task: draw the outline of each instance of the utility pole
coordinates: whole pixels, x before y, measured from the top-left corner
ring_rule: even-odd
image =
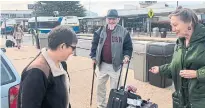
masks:
[[[7,26],[6,22],[6,18],[4,19],[5,27],[5,37],[7,40],[7,29],[6,31]]]
[[[177,8],[178,6],[178,0],[177,2]]]
[[[151,18],[149,18],[149,26],[150,30],[149,28],[150,36],[151,38],[151,31],[152,33],[151,28],[152,30],[151,26],[152,22],[151,23]]]
[[[89,18],[91,14],[90,9],[90,0],[89,1]]]
[[[37,49],[40,49],[39,36],[37,24],[37,9],[36,11],[37,7],[37,4],[34,4],[35,16],[35,24],[36,36],[35,35],[36,39],[36,45]]]

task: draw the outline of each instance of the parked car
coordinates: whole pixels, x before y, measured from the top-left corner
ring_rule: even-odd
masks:
[[[19,89],[20,80],[20,76],[15,69],[11,62],[6,56],[4,53],[6,50],[2,48],[1,47],[0,54],[1,59],[0,61],[1,67],[0,65],[1,73],[1,108],[17,108],[17,100]]]

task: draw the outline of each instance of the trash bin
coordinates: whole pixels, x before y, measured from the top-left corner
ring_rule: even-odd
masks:
[[[162,38],[166,38],[167,32],[166,28],[162,28],[160,29],[161,37]]]
[[[174,50],[175,43],[158,42],[154,42],[149,44],[148,43],[147,50],[147,65],[148,69],[149,69],[154,66],[158,66],[172,62],[171,61]],[[150,84],[161,88],[165,88],[172,85],[172,80],[167,78],[167,77],[162,76],[158,73],[159,74],[154,74],[150,72],[148,72],[148,80]]]
[[[135,79],[140,81],[147,82],[148,80],[148,75],[147,71],[148,72],[147,68],[146,64],[147,66],[146,60],[146,56],[147,44],[151,42],[152,41],[138,41],[134,43],[133,44],[134,49],[133,54],[133,63],[134,73],[134,77]]]
[[[154,27],[153,30],[153,35],[154,37],[158,37],[159,35],[159,28],[158,27]]]
[[[39,36],[40,48],[41,49],[45,47],[48,47],[48,34],[43,33],[39,33]]]

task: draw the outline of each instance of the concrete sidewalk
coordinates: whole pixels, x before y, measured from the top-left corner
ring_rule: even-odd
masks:
[[[91,59],[83,57],[77,56],[75,56],[71,58],[71,59],[67,61],[68,65],[68,72],[70,73],[71,81],[71,97],[70,95],[72,108],[90,108],[89,104],[90,102],[90,95],[92,76],[92,63]],[[153,102],[157,103],[159,106],[159,108],[172,108],[172,105],[171,94],[173,91],[168,88],[163,89],[156,87],[153,86],[147,83],[139,81],[134,79],[134,74],[133,70],[129,70],[127,84],[129,85],[133,85],[138,88],[137,93],[137,94],[141,95],[143,99],[149,99]],[[15,48],[7,48],[7,50],[6,54],[12,62],[15,67],[19,73],[20,75],[24,68],[36,55],[39,51],[35,47],[31,46],[24,46],[19,50]],[[93,105],[92,108],[96,108],[96,89],[94,89],[93,101]],[[109,92],[107,89],[107,97]],[[108,90],[109,89],[109,85],[107,85]],[[123,78],[124,80],[124,76],[123,74]]]
[[[142,32],[132,32],[134,33],[130,32],[129,32],[132,38],[133,37],[150,37],[150,33]],[[175,38],[176,36],[176,34],[172,32],[167,32],[167,33],[166,37],[171,38]],[[94,34],[92,33],[85,33],[81,32],[76,35],[85,36],[91,36]],[[161,35],[159,32],[158,36],[155,36],[152,31],[151,36],[152,37],[161,37]]]
[[[160,36],[156,37],[154,36],[150,37],[150,36],[146,34],[147,35],[133,35],[131,36],[132,40],[143,41],[150,41],[165,42],[176,42],[177,38],[175,35],[171,34],[170,34],[165,38],[161,38]],[[93,38],[93,34],[77,34],[77,35],[79,39],[83,39],[92,40]]]
[[[176,42],[177,38],[166,38],[152,37],[132,37],[132,40],[139,41],[149,41],[162,42]],[[94,38],[91,36],[78,36],[78,39],[91,40]]]

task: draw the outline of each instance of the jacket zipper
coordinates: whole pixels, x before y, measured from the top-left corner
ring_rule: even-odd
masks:
[[[181,92],[182,89],[183,91],[182,85],[183,87],[182,82],[183,84],[182,78],[180,75],[179,78],[180,82],[179,80],[180,85],[179,88],[180,86],[179,92],[179,96],[181,97],[179,97],[181,102],[180,103],[181,106],[184,106],[184,98],[182,101],[182,99],[184,92],[185,91]],[[181,58],[182,61],[181,64],[182,67],[181,68],[183,71],[184,67],[184,58],[186,54],[187,53],[183,50],[185,50],[184,46],[182,46],[182,51],[181,55],[182,53]],[[182,102],[183,100],[183,104]]]
[[[182,53],[182,69],[185,70],[186,70],[186,68],[184,62],[186,56],[188,51],[189,46],[187,47],[183,46]],[[188,97],[189,101],[188,99],[190,105],[191,105],[189,93],[189,90],[190,82],[188,78],[188,83],[187,87]],[[184,91],[182,92],[185,92],[185,88]],[[186,100],[186,99],[187,98],[183,99]],[[186,104],[188,104],[187,102]],[[184,53],[185,53],[185,54],[184,55]],[[182,82],[181,81],[181,83],[182,83]]]

